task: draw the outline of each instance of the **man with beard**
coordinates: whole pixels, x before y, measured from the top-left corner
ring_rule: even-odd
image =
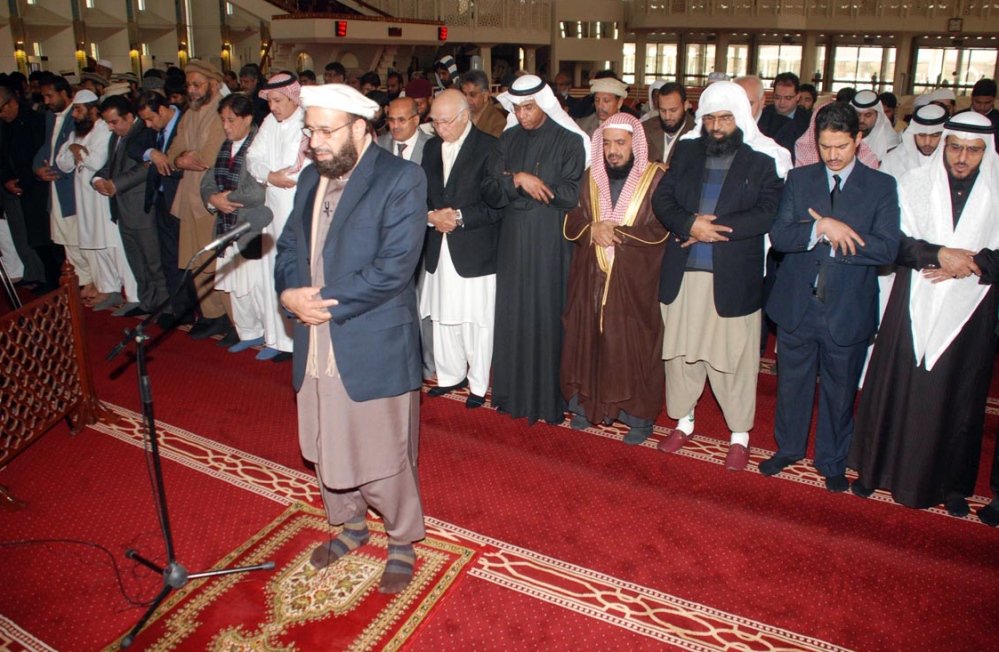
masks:
[[[653,213],[650,200],[665,171],[661,165],[649,163],[642,123],[630,115],[619,113],[608,118],[595,132],[591,144],[595,163],[584,176],[578,206],[565,217],[564,236],[577,245],[569,273],[567,306],[563,318],[565,333],[560,378],[562,393],[573,415],[572,428],[583,429],[589,424],[619,420],[630,428],[623,442],[635,446],[649,437],[663,400],[664,378],[660,355],[663,329],[657,298],[658,274],[668,233]]]
[[[305,128],[316,162],[302,171],[289,221],[279,240],[275,279],[282,305],[295,315],[293,382],[297,394],[300,442],[304,458],[314,462],[330,524],[344,524],[339,536],[318,544],[310,557],[314,568],[324,568],[371,539],[364,517],[369,506],[382,515],[387,535],[387,561],[379,589],[382,593],[399,593],[411,581],[416,558],[412,543],[426,536],[416,470],[421,376],[418,321],[413,281],[427,223],[427,185],[424,172],[373,144],[366,121],[374,116],[378,105],[344,84],[302,88]]]
[[[657,110],[653,116],[644,120],[642,124],[648,148],[649,161],[665,163],[668,167],[677,142],[694,127],[694,117],[688,112],[689,104],[687,100],[685,87],[681,84],[672,82],[661,85],[656,96]]]
[[[516,122],[505,130],[482,186],[483,199],[491,206],[503,211],[497,255],[497,284],[493,371],[493,406],[515,418],[526,417],[531,425],[541,419],[553,424],[564,421],[564,405],[559,380],[562,340],[562,321],[571,251],[562,234],[564,214],[578,205],[579,183],[589,160],[589,140],[561,108],[550,87],[535,75],[524,75],[513,81],[510,90],[497,98]]]
[[[986,403],[994,360],[998,300],[995,285],[999,279],[999,224],[995,217],[999,204],[999,175],[990,120],[970,111],[956,116],[944,125],[942,145],[926,165],[912,170],[899,181],[903,234],[896,261],[899,269],[871,361],[868,377],[857,411],[856,434],[850,454],[850,466],[860,474],[851,491],[864,498],[878,488],[889,490],[896,501],[911,508],[926,508],[942,504],[951,515],[962,517],[970,512],[965,498],[974,494],[979,465]]]
[[[427,79],[417,78],[412,80],[405,86],[405,96],[415,102],[420,124],[427,127],[423,130],[432,136],[432,127],[428,124],[432,93],[432,88],[431,84]]]
[[[97,173],[107,162],[111,131],[100,115],[97,96],[89,90],[79,90],[74,97],[71,114],[75,124],[74,134],[63,146],[56,159],[59,169],[65,172],[75,171],[74,178],[80,249],[87,261],[98,294],[89,302],[96,311],[110,309],[121,304],[123,285],[126,302],[112,314],[136,316],[131,312],[139,307],[137,283],[126,258],[121,237],[112,215],[109,200],[92,183]]]
[[[886,154],[900,143],[900,137],[892,125],[885,112],[881,101],[877,94],[870,90],[862,90],[857,92],[850,102],[858,114],[861,132],[865,143],[870,147],[879,162],[884,161]]]
[[[496,283],[496,252],[500,213],[486,205],[481,196],[481,185],[497,140],[472,126],[469,105],[458,89],[446,89],[436,97],[431,112],[438,135],[427,144],[422,164],[428,180],[428,230],[424,250],[425,276],[422,283],[420,315],[433,320],[433,349],[438,385],[427,393],[431,396],[439,396],[467,385],[470,393],[465,406],[471,409],[484,405],[492,357]]]
[[[76,212],[74,182],[75,166],[71,172],[65,173],[54,166],[55,160],[64,143],[73,135],[74,123],[70,114],[72,109],[70,101],[72,90],[65,78],[52,75],[41,80],[39,86],[44,103],[48,110],[45,114],[45,142],[35,154],[32,166],[37,179],[49,185],[48,218],[51,239],[54,244],[63,246],[65,256],[73,266],[80,284],[84,289],[84,298],[94,298],[98,291],[93,287],[91,272],[79,248],[79,232]],[[57,254],[49,257],[46,269],[47,283],[52,284],[58,283],[60,271],[57,265],[61,265],[61,257]]]
[[[390,71],[386,77],[386,91],[390,102],[401,96],[403,89],[403,79],[401,73],[394,71]]]
[[[902,141],[900,145],[887,154],[879,169],[901,181],[907,171],[927,164],[940,145],[944,125],[948,117],[947,110],[936,104],[927,104],[917,109],[901,137]]]
[[[176,134],[167,152],[169,166],[183,171],[171,212],[180,222],[178,253],[178,266],[183,269],[192,257],[213,239],[215,218],[202,200],[200,191],[202,178],[210,167],[225,138],[218,112],[218,104],[220,100],[219,86],[222,82],[222,75],[214,65],[206,61],[192,59],[185,68],[189,104],[176,127]],[[216,269],[214,263],[194,279],[195,290],[199,298],[199,318],[190,331],[191,338],[202,339],[218,334],[225,336],[232,328],[225,306],[226,294],[215,289],[212,278]]]
[[[590,80],[590,89],[593,99],[594,112],[583,118],[578,119],[577,123],[582,131],[590,138],[598,126],[609,117],[619,112],[627,95],[628,86],[623,82],[613,77],[604,77]]]
[[[819,410],[814,463],[830,492],[843,492],[849,487],[844,472],[854,426],[853,413],[854,397],[869,341],[877,329],[878,313],[877,267],[894,261],[900,236],[898,195],[894,178],[864,166],[855,156],[861,141],[858,113],[846,103],[834,102],[820,109],[816,117],[816,142],[823,162],[790,171],[776,221],[770,233],[773,249],[784,254],[766,310],[778,327],[777,349],[780,357],[775,425],[776,453],[758,466],[763,475],[774,475],[805,457],[814,401],[816,370],[819,374]]]
[[[694,436],[694,410],[708,379],[731,432],[726,468],[737,471],[744,469],[749,458],[749,434],[755,419],[764,264],[764,236],[772,225],[783,187],[777,161],[756,144],[759,135],[745,90],[733,82],[719,81],[709,85],[701,95],[696,116],[701,127],[679,143],[670,172],[656,190],[652,202],[657,217],[671,232],[661,270],[659,297],[665,329],[662,351],[668,389],[666,400],[668,416],[678,420],[677,428],[658,446],[663,452],[674,453]]]

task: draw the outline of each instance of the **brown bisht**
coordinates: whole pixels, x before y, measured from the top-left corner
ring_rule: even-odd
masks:
[[[663,325],[658,300],[660,269],[668,232],[654,215],[650,201],[652,193],[664,174],[663,167],[653,164],[646,169],[632,198],[623,223],[614,229],[621,239],[611,260],[602,247],[592,245],[589,235],[590,224],[601,220],[597,187],[588,170],[583,180],[590,192],[582,192],[578,206],[566,215],[564,226],[564,236],[577,245],[571,264],[567,307],[563,315],[564,337],[561,364],[561,390],[567,401],[577,394],[580,406],[591,423],[618,418],[620,412],[643,419],[654,420],[660,412],[664,397],[664,368],[662,358]]]

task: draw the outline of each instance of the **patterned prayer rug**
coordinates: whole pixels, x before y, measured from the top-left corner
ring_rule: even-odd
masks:
[[[413,580],[402,593],[392,596],[377,592],[386,557],[387,539],[382,522],[368,521],[372,541],[324,569],[315,570],[308,561],[314,546],[336,535],[340,529],[329,525],[324,511],[301,503],[290,506],[284,513],[216,565],[216,569],[275,561],[275,570],[233,574],[193,581],[173,594],[136,639],[131,649],[156,651],[192,649],[232,652],[255,650],[277,651],[335,649],[342,650],[396,650],[412,635],[434,607],[461,577],[480,550],[472,541],[430,536],[416,545],[417,561]],[[119,641],[105,649],[118,650]]]

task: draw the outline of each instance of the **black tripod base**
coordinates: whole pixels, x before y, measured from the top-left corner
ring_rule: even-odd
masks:
[[[172,591],[184,587],[190,580],[209,577],[262,570],[274,570],[275,564],[271,561],[252,566],[230,568],[194,573],[189,573],[184,566],[174,561],[163,567],[156,564],[140,555],[134,549],[130,549],[125,552],[125,556],[137,562],[163,576],[163,587],[153,600],[141,618],[122,640],[120,645],[123,649],[131,646],[135,638],[159,607]]]

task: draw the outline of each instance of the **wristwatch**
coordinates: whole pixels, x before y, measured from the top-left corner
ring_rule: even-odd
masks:
[[[456,212],[456,219],[455,219],[457,227],[463,229],[465,225],[464,224],[463,217],[460,209],[457,209]]]

